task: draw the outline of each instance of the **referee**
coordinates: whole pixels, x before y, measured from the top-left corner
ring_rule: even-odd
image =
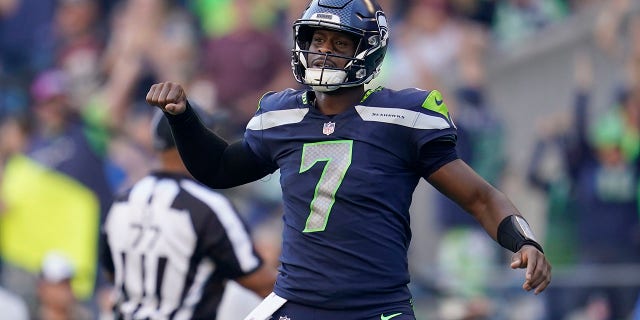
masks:
[[[216,319],[216,312],[222,296],[227,279],[232,279],[264,298],[272,291],[277,271],[263,262],[257,253],[245,224],[228,199],[224,196],[202,185],[191,177],[182,162],[174,143],[169,124],[159,111],[152,121],[154,148],[159,156],[161,167],[135,183],[131,188],[116,198],[107,216],[103,231],[102,251],[104,268],[113,281],[116,295],[114,310],[117,319]]]

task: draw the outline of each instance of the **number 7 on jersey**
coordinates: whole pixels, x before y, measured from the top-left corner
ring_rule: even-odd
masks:
[[[351,164],[352,158],[353,140],[338,140],[304,144],[299,174],[305,172],[319,162],[325,162],[323,171],[316,185],[313,199],[310,204],[310,213],[307,219],[303,232],[316,232],[325,230],[330,213],[335,200],[335,195],[342,182],[347,170]]]

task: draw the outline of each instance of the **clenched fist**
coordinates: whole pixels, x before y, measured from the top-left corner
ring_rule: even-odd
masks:
[[[150,105],[158,107],[164,111],[173,115],[181,114],[185,111],[187,99],[185,92],[182,86],[178,84],[170,82],[163,82],[152,85],[146,97],[146,100]]]

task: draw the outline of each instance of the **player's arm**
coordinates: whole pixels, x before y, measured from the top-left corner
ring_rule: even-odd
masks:
[[[542,247],[535,241],[528,225],[523,229],[520,224],[526,223],[517,209],[506,196],[481,177],[461,159],[455,159],[441,166],[427,177],[428,182],[459,205],[468,212],[473,215],[490,236],[504,247],[514,252],[511,264],[511,268],[526,268],[526,274],[523,289],[528,291],[533,289],[536,294],[541,292],[549,285],[551,278],[551,268],[542,251]]]
[[[188,170],[196,179],[212,188],[228,188],[244,184],[261,178],[271,172],[261,164],[258,159],[242,141],[229,144],[206,127],[189,105],[184,90],[179,84],[165,82],[152,85],[146,97],[148,103],[163,110],[169,121],[177,148],[184,163]]]

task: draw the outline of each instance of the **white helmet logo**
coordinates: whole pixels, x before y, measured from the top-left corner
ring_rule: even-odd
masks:
[[[389,30],[387,20],[385,15],[383,11],[379,11],[376,13],[376,17],[380,35],[380,43],[383,47],[384,46],[388,43],[387,42],[389,35]]]

